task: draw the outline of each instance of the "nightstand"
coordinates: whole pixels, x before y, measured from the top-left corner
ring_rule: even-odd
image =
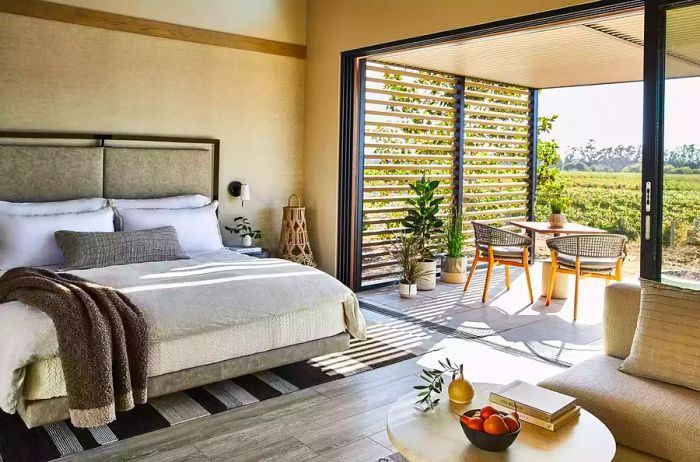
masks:
[[[269,249],[263,248],[258,252],[248,252],[244,251],[251,248],[250,247],[245,247],[232,245],[225,247],[231,251],[246,255],[257,258],[270,258],[271,256]]]

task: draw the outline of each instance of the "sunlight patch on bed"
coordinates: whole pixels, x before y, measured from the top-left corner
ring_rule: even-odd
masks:
[[[118,289],[124,293],[134,293],[157,290],[173,289],[220,284],[231,282],[258,279],[272,279],[289,277],[308,276],[318,276],[318,274],[304,271],[300,272],[292,272],[272,274],[245,275],[222,278],[197,281],[193,281],[170,283],[154,284],[150,285],[129,287]]]
[[[259,266],[235,264],[229,264],[225,266],[205,268],[193,269],[188,271],[184,271],[180,268],[178,272],[157,273],[141,276],[140,279],[160,279],[177,278],[202,275],[207,274],[211,274],[230,271],[251,269],[264,269],[281,267],[293,265],[292,263],[278,263],[273,265],[266,265],[262,268]]]

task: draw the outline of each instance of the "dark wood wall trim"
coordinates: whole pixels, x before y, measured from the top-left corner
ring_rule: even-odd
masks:
[[[306,47],[301,45],[258,38],[242,35],[209,30],[123,15],[98,11],[77,7],[38,0],[0,0],[0,12],[8,13],[80,25],[157,37],[256,52],[278,55],[303,59],[306,58]]]

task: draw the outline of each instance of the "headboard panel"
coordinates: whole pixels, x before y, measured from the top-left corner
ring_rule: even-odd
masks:
[[[162,197],[186,194],[201,194],[213,198],[212,182],[213,158],[210,151],[197,149],[114,148],[105,146],[104,159],[104,198],[129,198]]]
[[[0,132],[0,200],[17,201],[41,201],[62,200],[89,197],[122,198],[138,198],[161,197],[184,194],[202,194],[215,199],[218,193],[219,140],[206,138],[166,137],[139,135],[105,135],[70,133],[30,132]],[[94,146],[86,147],[86,142]]]
[[[103,147],[71,147],[61,146],[57,147],[37,146],[0,146],[0,200],[19,202],[28,202],[62,200],[90,197],[101,197],[103,192]]]

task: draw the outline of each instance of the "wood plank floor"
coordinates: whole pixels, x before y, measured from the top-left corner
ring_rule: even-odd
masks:
[[[63,461],[123,461],[134,460],[154,462],[159,461],[303,461],[324,462],[339,461],[375,461],[394,452],[385,433],[385,416],[389,406],[400,396],[410,391],[417,382],[420,367],[414,359],[299,391],[211,416],[139,436],[61,459]]]

